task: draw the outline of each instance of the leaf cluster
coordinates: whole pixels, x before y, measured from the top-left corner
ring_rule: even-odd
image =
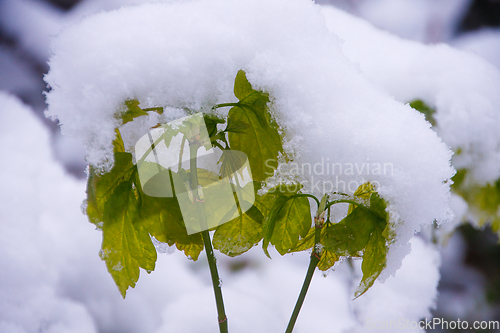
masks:
[[[284,152],[279,128],[271,115],[269,95],[252,87],[244,71],[240,70],[235,77],[234,94],[239,102],[214,105],[213,109],[231,106],[227,118],[223,119],[214,114],[205,114],[203,119],[208,133],[208,138],[200,138],[200,124],[183,124],[181,129],[164,133],[150,149],[162,140],[168,148],[174,134],[183,133],[185,140],[196,138],[221,150],[220,173],[216,175],[197,168],[199,185],[204,185],[230,176],[239,171],[246,160],[230,151],[241,151],[247,155],[251,170],[255,201],[250,209],[242,213],[240,207],[238,217],[215,228],[213,236],[213,247],[231,257],[242,254],[261,242],[265,254],[269,257],[268,247],[272,244],[281,255],[293,252],[312,250],[313,255],[319,257],[318,268],[325,271],[344,257],[362,257],[363,277],[355,297],[365,292],[374,282],[386,264],[387,244],[391,239],[385,202],[373,189],[370,184],[364,184],[354,194],[355,201],[339,200],[328,202],[325,195],[321,202],[314,197],[319,207],[312,226],[310,199],[312,195],[301,193],[301,184],[283,184],[270,189],[264,196],[257,193],[262,184],[275,171],[271,166]],[[128,287],[134,287],[139,277],[140,268],[150,272],[154,270],[157,255],[151,237],[170,246],[174,245],[191,259],[196,260],[204,247],[203,238],[199,232],[188,236],[177,198],[153,197],[145,194],[141,186],[137,165],[133,163],[132,154],[125,151],[120,133],[117,128],[114,143],[114,166],[109,173],[100,174],[90,166],[87,188],[87,213],[89,220],[104,232],[100,255],[124,298]],[[153,111],[161,113],[163,108],[141,109],[137,100],[129,100],[125,102],[127,110],[121,114],[122,125]],[[330,206],[342,202],[351,202],[347,216],[337,223],[332,223],[329,218]],[[191,172],[179,168],[177,173],[169,171],[170,180],[176,178],[188,184]],[[328,220],[323,223],[325,214]]]
[[[500,179],[491,184],[480,186],[472,182],[468,178],[468,169],[459,169],[452,179],[454,183],[451,186],[453,191],[463,197],[467,202],[471,210],[479,219],[479,226],[489,225],[500,237],[500,218],[499,214],[500,210]]]

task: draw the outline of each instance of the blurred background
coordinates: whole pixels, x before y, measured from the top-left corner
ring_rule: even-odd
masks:
[[[84,151],[78,142],[61,135],[58,124],[42,116],[46,105],[43,92],[48,90],[42,76],[49,70],[47,63],[50,56],[50,41],[61,29],[87,16],[103,10],[110,10],[124,5],[142,2],[138,0],[0,0],[0,91],[6,91],[18,97],[33,109],[36,114],[50,130],[54,156],[71,175],[79,179],[85,179]],[[404,38],[428,44],[445,43],[462,50],[475,53],[500,68],[500,0],[315,0],[318,4],[335,6],[370,22],[375,26]],[[464,223],[442,249],[441,280],[439,286],[439,296],[434,315],[452,320],[500,320],[500,249],[497,236],[490,229],[478,230]]]

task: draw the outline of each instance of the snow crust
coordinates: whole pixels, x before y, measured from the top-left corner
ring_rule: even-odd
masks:
[[[500,69],[500,29],[485,28],[475,31],[469,32],[452,41],[453,46],[462,50],[470,52],[482,57]]]
[[[343,50],[347,57],[358,64],[365,75],[375,84],[398,100],[405,103],[419,98],[436,109],[437,133],[457,153],[453,159],[453,166],[458,169],[465,168],[471,170],[471,175],[474,181],[482,185],[500,178],[500,114],[497,109],[500,104],[500,74],[497,68],[475,55],[456,50],[444,44],[426,45],[402,39],[377,29],[367,23],[332,7],[324,6],[322,10],[330,30],[344,40]]]
[[[70,238],[85,228],[85,218],[74,213],[71,209],[78,211],[78,200],[83,196],[77,192],[84,190],[83,184],[78,184],[65,176],[62,168],[52,160],[48,131],[27,107],[15,98],[0,91],[0,155],[2,159],[0,178],[1,185],[0,198],[0,332],[32,332],[43,331],[53,333],[65,332],[90,333],[97,332],[87,309],[77,302],[59,295],[56,287],[66,261],[78,259],[78,248],[72,247]]]
[[[48,106],[47,115],[60,121],[64,133],[82,140],[87,148],[87,159],[90,164],[109,168],[112,162],[111,143],[114,137],[114,128],[121,124],[114,116],[126,99],[137,98],[143,107],[163,106],[178,109],[173,113],[166,112],[163,121],[178,114],[181,107],[207,111],[216,103],[235,101],[232,90],[235,75],[239,69],[245,70],[249,80],[255,87],[269,92],[273,100],[273,111],[286,136],[288,150],[298,165],[320,165],[308,174],[299,174],[296,178],[309,184],[308,190],[316,194],[335,189],[351,193],[364,182],[371,181],[380,185],[378,191],[390,204],[389,209],[398,233],[397,243],[391,248],[385,277],[396,270],[409,249],[408,240],[425,224],[449,219],[449,179],[454,172],[449,163],[452,154],[432,130],[421,114],[393,99],[367,80],[358,68],[344,56],[340,40],[329,32],[318,6],[307,0],[284,0],[212,1],[196,1],[149,4],[124,8],[90,17],[63,32],[54,42],[49,72],[45,79],[52,89],[47,96]],[[158,119],[152,118],[135,125],[136,134],[142,136]],[[334,174],[325,170],[330,163],[340,163],[345,169]],[[287,174],[277,174],[278,178],[287,178]]]
[[[80,211],[79,207],[84,197],[85,182],[75,180],[64,172],[51,155],[48,131],[28,108],[12,96],[0,92],[0,152],[4,161],[10,161],[0,165],[0,180],[5,186],[0,196],[0,329],[2,333],[36,332],[59,333],[67,332],[88,333],[119,331],[123,333],[146,332],[218,332],[215,309],[206,259],[202,257],[196,262],[189,261],[178,251],[170,255],[159,255],[156,269],[151,275],[142,274],[139,283],[123,300],[97,253],[100,247],[101,235]],[[273,333],[285,327],[297,296],[308,261],[308,253],[281,257],[274,255],[273,262],[264,257],[258,248],[236,259],[219,255],[218,260],[231,331]],[[351,300],[357,281],[361,278],[359,264],[353,272],[348,265],[342,265],[325,279],[317,272],[296,326],[296,332],[325,331],[335,333],[363,327],[366,315],[364,302],[384,302],[389,294],[393,303],[397,304],[413,294],[432,294],[435,290],[435,261],[430,248],[412,241],[413,248],[395,278],[388,279],[385,284],[375,283],[374,287],[352,304]],[[396,314],[411,320],[425,314],[427,296],[415,300]],[[393,320],[391,309],[382,316]],[[232,267],[239,264],[244,267],[236,271]],[[401,288],[397,285],[407,285],[413,287]],[[350,310],[354,305],[357,315]],[[385,288],[383,292],[376,292],[380,288]]]

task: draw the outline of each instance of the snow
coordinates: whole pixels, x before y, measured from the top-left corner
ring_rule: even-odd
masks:
[[[214,104],[234,101],[232,86],[237,71],[243,68],[254,87],[268,91],[272,97],[274,115],[286,134],[287,148],[297,164],[335,163],[357,165],[357,170],[336,175],[323,172],[299,175],[299,180],[311,184],[305,188],[318,195],[322,194],[322,186],[338,185],[340,191],[352,193],[362,182],[371,181],[380,185],[378,191],[389,203],[393,223],[397,224],[398,239],[389,252],[389,263],[384,277],[394,273],[409,250],[408,241],[424,225],[452,218],[449,209],[449,180],[454,172],[449,163],[452,154],[431,129],[420,113],[396,101],[368,81],[356,66],[343,55],[341,41],[329,32],[319,7],[306,0],[253,0],[237,2],[225,0],[211,1],[197,1],[162,3],[133,6],[89,17],[61,33],[54,43],[49,72],[45,79],[52,89],[47,95],[48,106],[47,115],[60,121],[64,133],[81,140],[87,148],[87,161],[94,166],[107,168],[111,166],[114,128],[121,124],[114,116],[126,99],[137,98],[143,107],[163,106],[177,109],[176,116],[181,108],[209,111]],[[154,121],[150,119],[137,122],[134,135],[143,136]],[[390,165],[390,172],[371,172],[361,166],[368,164]],[[278,173],[276,179],[290,178],[288,174]]]
[[[455,32],[459,19],[464,13],[471,1],[469,0],[407,0],[403,1],[397,0],[362,0],[358,2],[356,14],[380,29],[388,31],[403,38],[428,43],[433,43],[443,41],[450,40]]]
[[[6,162],[1,165],[0,180],[7,190],[0,192],[0,297],[0,331],[7,333],[44,331],[52,333],[67,332],[87,333],[102,332],[158,332],[173,331],[214,333],[218,331],[208,268],[204,255],[196,262],[191,261],[178,251],[170,255],[159,255],[156,270],[148,275],[143,272],[135,289],[130,290],[125,301],[120,295],[98,254],[102,234],[82,215],[79,207],[84,197],[85,183],[68,176],[51,155],[48,131],[26,106],[22,105],[17,99],[4,93],[0,93],[0,152]],[[325,278],[317,271],[295,328],[297,333],[316,331],[341,332],[351,329],[360,329],[367,314],[365,302],[384,302],[389,294],[395,305],[403,301],[409,303],[397,313],[411,320],[424,314],[435,291],[438,265],[433,248],[417,240],[412,240],[413,250],[405,259],[395,278],[391,277],[383,284],[376,282],[374,287],[358,300],[352,301],[354,290],[361,276],[358,261],[353,272],[347,264],[342,264]],[[270,261],[256,248],[237,258],[229,258],[218,254],[218,261],[231,331],[272,333],[284,329],[303,280],[308,262],[308,253],[280,257],[275,253]],[[415,294],[429,295],[423,298],[408,301]],[[389,310],[383,318],[392,318]]]
[[[500,29],[485,28],[475,31],[469,32],[460,36],[451,42],[451,45],[459,49],[473,53],[483,58],[499,68],[500,68]]]
[[[397,276],[388,278],[384,284],[377,284],[364,295],[354,302],[354,311],[359,313],[358,319],[358,325],[349,332],[365,332],[376,327],[383,327],[387,325],[390,329],[384,329],[383,332],[396,332],[407,331],[423,332],[423,330],[412,329],[412,322],[418,322],[424,318],[430,319],[432,316],[429,310],[435,303],[437,296],[437,288],[440,276],[439,272],[440,260],[440,255],[436,247],[427,244],[420,238],[416,237],[411,240],[412,252],[404,259],[402,268],[397,272]],[[395,328],[394,322],[398,324]]]
[[[23,106],[18,100],[0,92],[0,98],[2,107],[0,127],[0,153],[3,162],[1,167],[0,180],[3,189],[0,194],[1,207],[0,212],[0,268],[0,327],[2,332],[33,332],[45,327],[47,332],[97,332],[88,311],[80,304],[58,294],[56,289],[61,268],[65,266],[65,261],[78,260],[78,248],[73,247],[66,235],[78,236],[79,232],[85,230],[85,218],[74,213],[71,209],[78,209],[78,201],[81,197],[84,187],[65,176],[61,167],[52,160],[48,131],[27,107]]]
[[[160,105],[170,107],[163,117],[155,115],[126,124],[121,130],[129,150],[150,125],[184,116],[181,105],[199,109],[220,102],[234,101],[232,86],[237,69],[244,69],[253,85],[269,91],[274,99],[274,114],[287,133],[287,147],[299,165],[340,163],[345,170],[340,174],[307,175],[304,180],[326,184],[359,184],[363,179],[380,182],[380,191],[389,202],[394,221],[399,217],[406,222],[398,228],[399,243],[391,245],[391,268],[384,273],[385,283],[377,282],[366,294],[354,301],[350,301],[361,276],[358,260],[352,271],[345,262],[323,279],[317,271],[295,331],[368,332],[367,319],[382,321],[417,320],[428,315],[435,302],[440,260],[433,246],[413,237],[410,250],[407,242],[418,229],[430,234],[434,217],[446,221],[448,204],[456,215],[451,223],[442,223],[436,233],[447,236],[467,213],[467,204],[456,195],[449,196],[447,184],[442,184],[453,172],[447,163],[451,155],[418,114],[402,104],[418,97],[437,109],[437,134],[454,150],[463,152],[453,158],[453,166],[472,168],[475,181],[481,184],[500,178],[498,118],[497,112],[498,70],[477,57],[442,45],[424,45],[397,38],[349,15],[329,7],[319,8],[306,1],[288,1],[284,12],[278,0],[265,2],[266,12],[261,11],[264,1],[193,1],[130,7],[82,19],[90,14],[119,7],[124,1],[84,0],[65,15],[33,0],[6,0],[0,3],[0,11],[9,32],[20,36],[21,44],[42,60],[48,55],[48,36],[60,35],[54,45],[47,81],[51,84],[49,113],[62,121],[64,131],[76,141],[86,143],[89,162],[106,164],[115,121],[113,115],[125,98],[139,98],[143,107]],[[123,301],[98,254],[102,237],[79,211],[86,185],[67,176],[51,155],[48,133],[17,99],[0,93],[0,150],[4,161],[0,177],[5,190],[0,195],[0,332],[161,332],[166,331],[217,332],[214,301],[205,257],[193,263],[177,251],[168,256],[159,255],[156,271],[149,275],[142,272],[139,283]],[[307,254],[280,257],[274,253],[272,262],[264,258],[258,248],[236,259],[218,256],[231,332],[276,332],[285,328],[307,267]],[[410,1],[390,7],[395,18],[377,21],[366,0],[362,14],[387,30],[406,32],[408,38],[428,42],[448,38],[453,16],[443,9],[458,12],[465,1],[425,3]],[[496,30],[486,30],[460,37],[453,45],[481,56],[496,65]],[[484,302],[476,275],[463,284],[468,286],[466,298],[476,295],[474,301],[457,302],[454,291],[446,292],[441,302],[459,305],[445,309],[451,317],[470,312],[473,307]],[[67,163],[81,157],[63,137],[55,139],[57,150]],[[30,70],[20,66],[16,90],[30,80]],[[390,161],[393,172],[379,175],[373,169]],[[1,48],[0,61],[16,63],[13,54]],[[445,270],[460,275],[450,268],[463,258],[452,262],[444,255]],[[450,253],[461,248],[452,237]],[[230,268],[241,262],[244,268],[235,272]],[[402,14],[410,8],[416,8],[413,16]],[[309,189],[317,193],[324,190],[311,184]],[[41,34],[30,40],[31,29]],[[129,6],[147,1],[126,1]],[[400,22],[408,22],[413,29],[406,29]],[[173,250],[158,246],[159,250],[169,253]],[[387,277],[402,263],[395,276]],[[63,27],[76,24],[61,34]],[[354,174],[346,172],[350,163]],[[8,85],[2,75],[2,87]]]
[[[475,55],[459,51],[444,44],[426,45],[402,39],[373,28],[370,24],[331,7],[323,7],[322,11],[327,19],[327,24],[330,30],[344,40],[343,50],[347,57],[358,64],[365,75],[375,84],[398,100],[405,103],[419,98],[436,109],[437,133],[455,152],[461,150],[460,154],[455,155],[452,163],[456,169],[466,168],[470,170],[474,181],[480,184],[494,181],[500,177],[500,115],[495,106],[500,104],[500,74],[497,68]]]

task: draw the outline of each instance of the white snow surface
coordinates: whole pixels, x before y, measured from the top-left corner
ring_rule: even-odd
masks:
[[[445,44],[427,45],[405,40],[375,28],[370,24],[334,8],[325,6],[322,11],[326,18],[328,29],[343,40],[343,51],[347,57],[358,64],[365,75],[376,85],[399,101],[405,103],[419,98],[436,109],[437,133],[455,152],[461,150],[461,154],[453,156],[453,166],[458,169],[465,168],[470,169],[473,181],[482,185],[500,178],[500,115],[497,108],[500,104],[500,73],[498,69],[478,56],[455,49]]]
[[[451,43],[456,48],[473,53],[483,58],[499,68],[500,68],[500,29],[484,28],[475,31],[469,32],[460,36]]]
[[[344,56],[340,40],[329,32],[319,6],[307,0],[214,0],[193,0],[133,6],[89,17],[60,34],[54,43],[49,72],[45,79],[52,89],[47,96],[47,115],[60,121],[64,133],[82,140],[87,149],[87,159],[90,164],[107,168],[111,166],[114,128],[121,124],[114,116],[126,99],[137,98],[143,107],[162,106],[178,109],[174,112],[166,112],[163,121],[179,116],[179,107],[208,111],[216,103],[235,101],[232,87],[237,70],[244,69],[254,87],[267,91],[273,100],[274,115],[286,134],[287,148],[299,165],[319,165],[314,174],[302,174],[300,180],[309,182],[308,190],[318,195],[334,188],[351,193],[365,181],[378,182],[378,192],[388,201],[393,222],[397,224],[398,239],[389,252],[388,266],[382,278],[394,273],[409,250],[408,240],[426,224],[449,219],[449,180],[454,172],[450,165],[451,152],[432,130],[421,114],[395,100],[368,81],[358,67]],[[133,125],[138,138],[159,120],[152,114],[149,120],[142,120]],[[344,168],[341,173],[332,174],[319,166],[339,162]],[[388,167],[375,173],[376,165]]]
[[[48,131],[34,115],[32,111],[15,98],[0,91],[0,152],[4,162],[0,166],[0,182],[4,185],[0,198],[0,333],[36,332],[59,333],[73,332],[80,333],[113,332],[129,333],[142,332],[218,333],[215,307],[206,258],[202,255],[197,262],[192,262],[178,251],[170,255],[159,255],[155,271],[149,275],[142,272],[136,288],[129,290],[124,301],[98,255],[102,235],[81,212],[80,206],[84,196],[85,182],[76,180],[65,173],[51,155]],[[414,238],[411,252],[404,260],[400,270],[383,284],[377,282],[366,294],[354,301],[351,300],[360,278],[359,261],[354,264],[354,271],[343,263],[325,278],[317,271],[296,325],[296,333],[316,331],[336,333],[351,330],[367,333],[366,319],[376,315],[381,320],[398,320],[400,316],[411,321],[426,316],[435,296],[438,277],[438,262],[435,249]],[[293,307],[307,268],[308,253],[281,257],[275,253],[271,261],[262,254],[261,249],[256,248],[239,258],[229,258],[218,254],[218,262],[231,332],[252,333],[257,332],[268,333],[283,331]],[[231,271],[230,266],[242,263],[247,266],[238,271]],[[386,303],[393,305],[384,311]],[[395,311],[397,304],[403,305]]]

